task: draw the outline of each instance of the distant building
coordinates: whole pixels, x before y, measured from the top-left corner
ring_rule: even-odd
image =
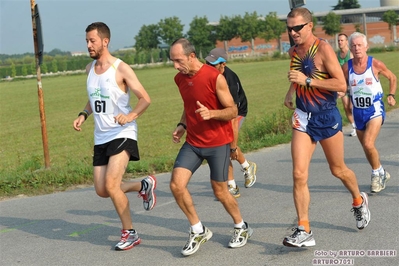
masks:
[[[89,56],[89,53],[87,52],[71,52],[71,55],[74,56]]]
[[[115,51],[116,52],[127,52],[131,51],[134,52],[136,51],[135,47],[123,47],[125,48],[121,48]]]

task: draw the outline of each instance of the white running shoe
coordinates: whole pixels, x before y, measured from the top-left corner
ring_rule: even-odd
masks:
[[[356,221],[357,224],[356,225],[359,230],[364,229],[369,223],[371,218],[370,211],[368,207],[368,197],[366,193],[365,192],[361,192],[361,197],[363,198],[363,202],[360,207],[353,207],[351,211],[355,213],[354,214]]]
[[[256,163],[252,162],[248,162],[249,164],[249,166],[247,168],[243,169],[244,173],[245,181],[245,187],[248,188],[253,186],[253,185],[256,181],[256,173],[257,167]]]
[[[191,255],[198,251],[200,245],[204,243],[210,239],[213,235],[213,234],[207,227],[203,226],[203,232],[201,233],[195,233],[190,230],[189,237],[188,241],[182,249],[181,252],[182,255],[187,256]]]
[[[132,230],[121,230],[121,239],[115,246],[115,250],[119,251],[128,250],[139,244],[140,244],[141,240],[137,233],[134,229],[130,229]]]
[[[251,237],[253,233],[253,229],[248,226],[247,222],[244,222],[244,226],[243,224],[242,228],[234,228],[234,233],[228,245],[231,248],[236,248],[244,246],[247,242],[248,238],[250,238]]]
[[[153,209],[156,203],[156,195],[154,191],[156,188],[157,181],[155,177],[156,176],[149,175],[141,181],[142,185],[142,190],[138,193],[138,197],[142,197],[143,201],[143,205],[144,209],[148,211]]]
[[[232,196],[236,198],[240,197],[240,194],[239,187],[236,185],[235,189],[233,186],[229,185],[228,187],[230,194],[234,195]]]
[[[305,230],[304,226],[299,226],[295,228],[293,228],[294,233],[290,236],[285,237],[283,241],[283,245],[285,246],[292,247],[306,247],[315,246],[316,244],[311,230],[308,234]]]

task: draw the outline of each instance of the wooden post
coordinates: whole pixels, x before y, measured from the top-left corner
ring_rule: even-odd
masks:
[[[48,142],[46,126],[46,119],[44,107],[44,103],[42,85],[41,79],[40,64],[41,58],[39,60],[39,56],[41,57],[43,51],[40,51],[39,48],[38,31],[41,31],[40,27],[38,29],[37,26],[36,20],[39,15],[36,4],[35,5],[35,0],[30,0],[31,5],[32,23],[33,35],[34,47],[36,62],[36,70],[37,80],[38,96],[40,116],[41,125],[42,137],[44,156],[45,167],[46,169],[50,167],[50,160],[48,146]],[[39,43],[42,43],[41,39]],[[41,32],[40,33],[42,37]]]

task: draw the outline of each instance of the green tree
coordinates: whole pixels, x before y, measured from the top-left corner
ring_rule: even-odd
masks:
[[[395,32],[393,29],[397,22],[398,18],[398,14],[393,10],[388,10],[383,14],[382,19],[384,22],[388,23],[389,30],[391,31],[391,41],[395,39],[396,30]]]
[[[159,43],[158,36],[158,32],[159,30],[157,25],[153,24],[149,25],[143,25],[140,29],[137,35],[134,37],[135,41],[135,49],[138,51],[154,49],[158,47]]]
[[[216,34],[213,30],[213,26],[209,25],[209,22],[206,16],[202,17],[195,16],[190,24],[190,28],[187,33],[187,37],[190,42],[195,46],[198,53],[199,58],[203,58],[203,54],[206,53],[213,48],[216,43]]]
[[[11,65],[10,69],[11,67],[11,77],[15,77],[17,73],[15,64],[12,62]]]
[[[168,58],[168,54],[166,50],[162,49],[161,48],[160,55],[160,59],[162,59],[162,62],[167,62]]]
[[[134,37],[135,41],[135,45],[136,51],[148,51],[152,52],[152,50],[158,48],[159,43],[160,45],[159,38],[159,29],[157,25],[153,24],[149,25],[143,25],[140,29],[137,35]],[[153,64],[154,60],[154,59],[151,52],[151,61]]]
[[[279,40],[281,35],[286,29],[286,24],[278,19],[277,14],[276,12],[269,12],[269,14],[265,16],[264,20],[260,20],[259,23],[259,27],[261,31],[260,35],[259,36],[267,42],[268,41],[275,39]],[[280,48],[282,47],[280,43]]]
[[[69,60],[68,59],[67,66],[68,66],[67,70],[75,70],[77,69],[76,62],[73,57]]]
[[[4,61],[4,65],[9,66],[10,66],[14,63],[12,58],[8,58]]]
[[[139,32],[134,38],[136,41],[135,45],[136,51],[149,51],[151,55],[151,63],[155,63],[154,62],[153,52],[152,54],[153,49],[157,49],[159,44],[160,44],[159,37],[159,29],[158,25],[153,24],[149,25],[143,25],[141,28]],[[130,61],[134,61],[133,57]]]
[[[159,31],[159,36],[165,44],[170,45],[176,40],[183,37],[183,29],[184,25],[183,25],[178,17],[174,16],[169,18],[161,19],[162,20],[158,23]]]
[[[67,60],[66,58],[62,58],[59,62],[59,71],[66,71],[67,69],[68,64],[67,66]]]
[[[27,65],[25,64],[23,64],[21,70],[21,75],[23,76],[27,76],[28,72],[27,69]]]
[[[51,62],[51,70],[53,73],[57,73],[58,71],[58,66],[56,58],[55,60],[54,58]]]
[[[337,10],[354,9],[359,8],[361,7],[357,0],[339,0],[337,5],[335,6],[333,6],[333,10]]]
[[[245,15],[242,17],[240,22],[238,26],[238,34],[243,42],[250,42],[251,44],[251,53],[253,54],[255,49],[254,46],[254,39],[259,36],[261,32],[259,16],[258,16],[256,11],[252,13],[245,12]]]
[[[33,62],[35,62],[35,58],[33,56],[27,55],[23,57],[23,63],[30,64]]]
[[[56,48],[56,49],[51,50],[49,53],[46,53],[50,56],[63,55],[69,55],[70,57],[71,53],[70,52],[66,52],[62,51],[61,50]]]
[[[44,74],[44,73],[48,73],[48,70],[47,65],[44,61],[40,66],[40,70],[42,70],[40,72]]]
[[[29,73],[32,75],[36,75],[36,62],[34,61],[32,61],[30,65],[30,68]]]
[[[237,28],[241,19],[239,16],[237,16],[230,18],[226,16],[221,16],[219,23],[216,27],[216,29],[217,39],[224,42],[224,47],[227,52],[227,42],[238,36]]]
[[[131,53],[126,53],[123,57],[123,61],[128,64],[130,64],[128,65],[134,64],[134,57],[133,53],[129,52]],[[153,58],[151,58],[151,59],[153,63]]]
[[[341,32],[342,31],[341,20],[341,16],[338,15],[333,12],[329,12],[323,19],[323,29],[327,35],[331,36],[335,36],[335,48],[337,48],[337,34]]]

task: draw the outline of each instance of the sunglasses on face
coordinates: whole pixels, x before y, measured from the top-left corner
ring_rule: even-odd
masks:
[[[298,32],[302,30],[309,22],[304,24],[294,26],[292,27],[287,26],[288,33],[289,31],[290,33],[293,29],[294,32]]]

